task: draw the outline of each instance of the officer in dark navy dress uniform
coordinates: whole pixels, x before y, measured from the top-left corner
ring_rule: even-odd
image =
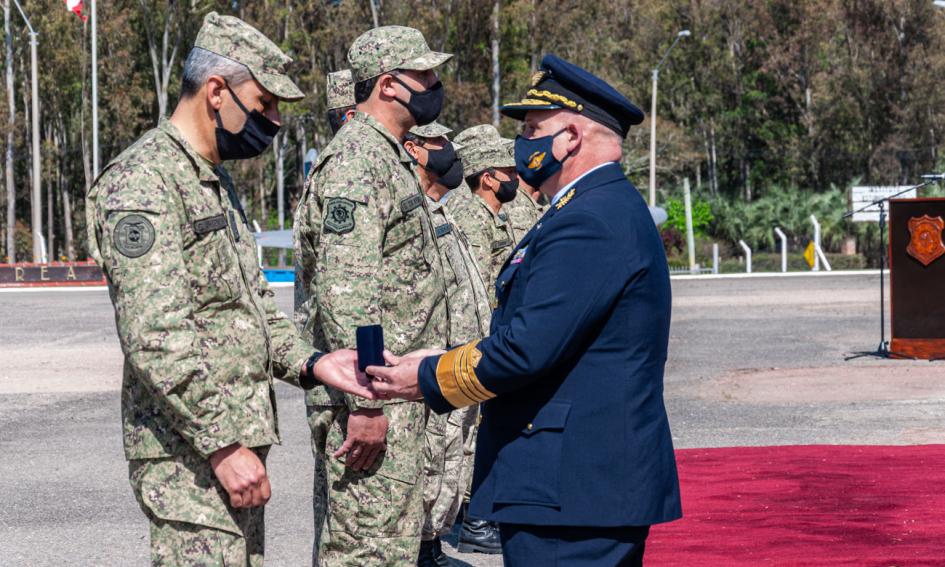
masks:
[[[662,242],[645,203],[620,167],[621,145],[631,126],[642,122],[644,115],[635,105],[601,79],[555,56],[546,55],[523,100],[503,106],[502,113],[525,123],[515,146],[517,169],[522,179],[553,199],[548,211],[515,248],[501,270],[496,285],[498,306],[493,315],[490,337],[432,356],[389,357],[389,368],[369,367],[377,393],[389,397],[423,398],[438,414],[482,402],[470,514],[499,522],[506,566],[640,566],[650,525],[681,518],[678,480],[669,424],[663,401],[663,378],[670,323],[671,289]]]

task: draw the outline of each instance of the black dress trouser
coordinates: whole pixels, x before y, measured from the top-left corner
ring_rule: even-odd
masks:
[[[540,526],[516,524],[499,524],[505,567],[642,567],[645,544],[650,526],[612,527],[603,528],[595,527]]]

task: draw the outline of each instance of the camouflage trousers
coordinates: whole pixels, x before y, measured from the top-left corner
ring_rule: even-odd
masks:
[[[426,406],[421,402],[387,404],[383,410],[389,422],[386,450],[368,471],[353,471],[331,456],[343,443],[347,433],[348,409],[343,406],[307,406],[316,463],[314,495],[315,533],[313,564],[326,567],[345,566],[359,566],[398,567],[415,564],[418,555],[423,517],[423,452]],[[319,466],[324,472],[324,483],[319,487]]]
[[[463,500],[464,503],[468,503],[471,497],[473,479],[475,455],[476,441],[481,414],[477,408],[477,417],[470,433],[464,444],[464,454],[467,461],[468,472]]]
[[[151,564],[155,566],[220,567],[255,567],[263,565],[264,551],[264,508],[238,509],[230,507],[228,496],[212,471],[209,461],[194,453],[187,455],[154,459],[133,460],[129,462],[130,481],[140,506],[150,521]],[[254,449],[264,462],[269,448],[263,447]]]
[[[425,437],[424,518],[422,540],[429,541],[449,533],[455,521],[472,476],[475,429],[479,413],[478,406],[470,406],[441,415],[430,413]]]

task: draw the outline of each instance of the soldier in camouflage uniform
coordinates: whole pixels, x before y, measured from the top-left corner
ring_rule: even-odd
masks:
[[[351,71],[347,69],[341,71],[330,73],[326,77],[327,109],[326,117],[333,136],[355,113],[354,87]],[[325,460],[319,457],[319,452],[313,437],[312,449],[315,460],[315,468],[313,478],[313,514],[314,534],[312,553],[312,565],[318,565],[318,549],[320,545],[321,536],[327,516],[328,494],[327,473]],[[296,305],[302,304],[305,299],[299,295],[305,286],[295,285]]]
[[[452,56],[431,51],[419,30],[397,26],[372,29],[355,40],[347,53],[359,110],[323,151],[309,176],[295,216],[296,316],[307,338],[320,348],[354,346],[357,326],[381,324],[387,348],[396,355],[420,348],[444,348],[447,344],[448,320],[444,269],[429,207],[407,153],[399,143],[411,126],[434,121],[442,103],[442,87],[434,70]],[[326,527],[321,537],[318,561],[322,565],[402,565],[416,561],[422,525],[423,450],[426,407],[422,402],[390,403],[367,402],[320,387],[307,396],[306,402],[317,458],[327,461],[329,508]]]
[[[350,70],[346,69],[338,72],[329,73],[326,78],[327,104],[327,119],[333,135],[355,114],[354,87]]]
[[[208,14],[185,65],[182,97],[172,117],[150,131],[108,165],[87,195],[87,219],[93,255],[104,271],[115,310],[118,334],[125,359],[122,392],[123,439],[132,487],[150,525],[152,565],[263,565],[263,506],[271,494],[264,464],[270,446],[279,441],[272,378],[311,388],[316,377],[338,386],[355,381],[356,352],[313,355],[311,348],[274,304],[273,295],[257,263],[254,241],[230,179],[219,163],[226,158],[251,153],[242,131],[278,129],[278,100],[298,100],[303,95],[283,71],[290,59],[260,33],[237,18]]]
[[[516,234],[506,210],[515,202],[519,184],[512,154],[514,140],[502,138],[492,125],[479,125],[461,132],[454,141],[462,146],[458,153],[462,162],[467,185],[473,190],[465,195],[459,194],[450,200],[449,205],[457,222],[469,239],[487,289],[490,305],[495,302],[495,283],[499,270],[514,246],[514,242],[524,234]],[[494,554],[501,553],[498,531],[494,523],[470,517],[465,514],[458,544],[458,551]],[[464,454],[471,470],[475,448],[476,426],[465,441]],[[464,488],[464,498],[468,502],[471,483],[471,474]]]
[[[437,123],[411,128],[404,146],[417,163],[421,185],[429,199],[429,205],[435,221],[435,234],[446,256],[447,306],[450,317],[450,345],[460,344],[467,337],[471,340],[480,339],[488,335],[491,314],[486,288],[465,236],[441,200],[453,183],[448,177],[444,180],[428,169],[432,154],[462,149],[454,143],[451,148],[446,136],[451,130]],[[445,414],[430,414],[427,425],[424,500],[425,516],[420,554],[417,563],[418,567],[438,567],[452,565],[442,550],[440,538],[451,531],[472,473],[472,451],[465,451],[472,444],[478,415],[478,405]],[[455,190],[468,192],[468,188],[461,186]]]
[[[546,209],[546,200],[543,194],[531,191],[529,187],[519,180],[518,195],[506,206],[515,246],[543,215]]]
[[[450,202],[455,219],[468,237],[487,288],[490,304],[495,298],[495,280],[502,265],[513,248],[514,238],[507,215],[503,210],[516,194],[518,179],[512,154],[513,141],[502,137],[492,125],[480,125],[464,130],[453,141],[463,147],[457,152],[463,164],[463,173],[474,197],[462,199],[459,203]]]

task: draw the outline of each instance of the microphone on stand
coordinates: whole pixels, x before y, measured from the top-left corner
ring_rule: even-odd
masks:
[[[921,178],[927,180],[945,180],[945,173],[934,173],[932,174],[927,174],[921,175]]]

